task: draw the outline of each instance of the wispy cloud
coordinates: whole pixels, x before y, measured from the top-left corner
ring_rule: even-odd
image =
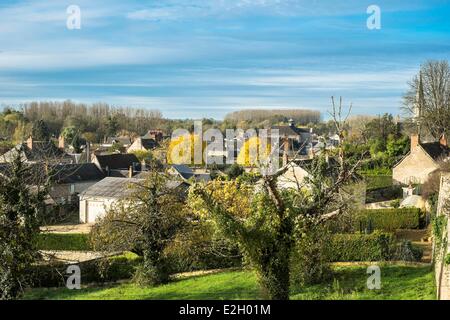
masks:
[[[0,4],[0,103],[27,101],[35,99],[71,99],[86,102],[105,101],[109,103],[159,108],[170,117],[223,116],[227,111],[239,108],[309,107],[321,110],[328,108],[330,95],[342,95],[355,103],[355,109],[375,113],[397,110],[407,82],[415,73],[421,62],[430,58],[448,58],[450,46],[449,4],[444,0],[376,0],[382,10],[382,30],[373,32],[366,29],[366,9],[372,0],[333,1],[329,0],[130,0],[125,2],[117,0],[52,0],[46,1],[6,0]],[[66,28],[66,7],[72,4],[80,5],[82,13],[82,30],[71,31]]]

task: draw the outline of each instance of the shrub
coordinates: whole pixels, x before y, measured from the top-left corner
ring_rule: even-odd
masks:
[[[142,259],[136,255],[131,253],[127,253],[117,256],[104,258],[82,262],[77,264],[80,268],[81,272],[81,283],[84,284],[96,282],[109,282],[132,278],[135,273],[137,267],[141,262]],[[36,287],[58,287],[66,285],[66,280],[69,275],[65,273],[69,264],[57,263],[33,265],[30,272],[33,276],[34,281],[33,286]]]
[[[327,250],[332,236],[326,227],[319,225],[311,228],[308,234],[301,234],[297,240],[291,259],[291,281],[296,286],[301,286],[320,283],[327,279],[331,274],[329,255]]]
[[[59,250],[64,251],[87,251],[91,250],[89,239],[89,235],[85,234],[72,234],[64,233],[66,234],[52,233],[42,233],[37,236],[37,246],[39,250],[48,250],[55,251]]]
[[[188,232],[179,239],[171,243],[165,251],[166,258],[170,261],[171,273],[187,272],[191,271],[237,267],[242,267],[242,255],[237,245],[225,239],[219,235],[214,233],[210,226],[205,223],[200,226]]]
[[[376,231],[370,235],[362,234],[338,234],[334,235],[329,248],[330,261],[338,262],[339,261],[384,261],[390,259],[395,245],[393,234]]]
[[[420,248],[412,245],[411,241],[405,240],[398,244],[395,251],[393,255],[393,260],[406,261],[420,261],[423,255],[423,250]]]
[[[356,223],[355,228],[360,231],[364,231],[370,224],[373,229],[375,229],[392,232],[398,229],[417,229],[420,227],[421,215],[420,209],[412,208],[402,208],[398,209],[379,209],[373,210],[371,209],[360,211],[355,222]]]
[[[393,184],[392,175],[366,175],[366,171],[361,173],[364,175],[364,182],[365,180],[367,186],[367,190],[371,190],[391,187]]]

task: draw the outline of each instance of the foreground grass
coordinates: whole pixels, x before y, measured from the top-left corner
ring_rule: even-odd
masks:
[[[220,273],[193,277],[177,281],[161,286],[152,288],[148,287],[140,287],[130,283],[99,287],[91,287],[73,291],[64,288],[50,289],[32,289],[26,293],[25,299],[115,300],[174,299],[220,300],[225,299],[262,299],[263,295],[260,291],[255,273],[248,271],[226,271]],[[381,265],[381,272],[382,289],[378,290],[367,290],[366,283],[368,276],[366,272],[367,267],[359,266],[334,267],[332,279],[322,284],[307,286],[301,289],[292,287],[291,299],[310,300],[336,300],[367,300],[377,299],[392,300],[426,300],[435,299],[435,292],[433,274],[431,267],[427,266]]]

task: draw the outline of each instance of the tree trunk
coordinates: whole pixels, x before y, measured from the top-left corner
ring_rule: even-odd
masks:
[[[289,254],[279,252],[278,254],[276,253],[270,257],[268,262],[263,268],[261,275],[261,284],[265,292],[270,300],[289,300],[290,274],[289,258]]]

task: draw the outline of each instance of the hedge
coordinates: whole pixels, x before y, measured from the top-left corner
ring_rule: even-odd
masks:
[[[367,190],[371,190],[383,188],[387,188],[392,187],[393,183],[392,175],[364,175],[364,173],[363,172],[364,178],[365,183],[366,181],[366,188]]]
[[[389,200],[393,200],[401,198],[403,194],[402,188],[399,186],[390,186],[386,187],[370,189],[367,189],[366,196],[366,203],[371,203],[384,201]]]
[[[329,249],[329,257],[330,261],[335,262],[362,261],[384,261],[390,259],[395,248],[394,234],[376,231],[371,234],[334,234]]]
[[[89,234],[71,234],[67,233],[63,234],[55,233],[42,233],[37,236],[37,246],[39,250],[62,251],[90,251]]]
[[[104,258],[77,263],[80,268],[81,274],[81,284],[105,282],[112,282],[125,279],[130,279],[134,275],[136,268],[143,259],[132,253],[128,253],[117,256]],[[42,264],[32,266],[31,271],[33,282],[34,280],[33,287],[60,287],[66,285],[66,280],[70,275],[65,273],[69,264],[59,263],[54,263],[52,264]]]
[[[417,229],[420,227],[421,217],[421,213],[420,209],[414,208],[398,208],[396,209],[369,209],[358,212],[358,215],[354,226],[356,230],[363,231],[366,229],[379,230],[393,232],[398,229]]]

